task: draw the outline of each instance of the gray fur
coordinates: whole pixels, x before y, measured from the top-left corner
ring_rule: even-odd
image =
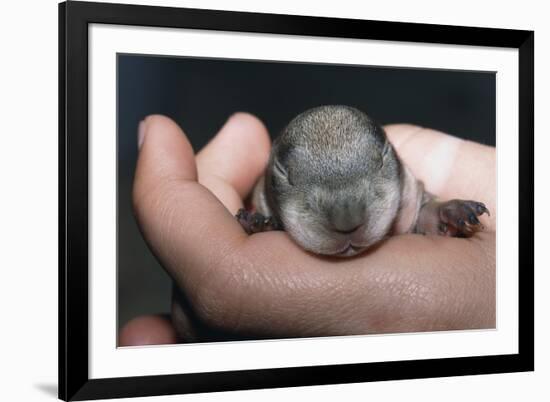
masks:
[[[392,225],[399,211],[402,185],[400,179],[402,170],[401,165],[382,128],[361,111],[347,106],[321,106],[304,112],[293,119],[274,142],[265,177],[259,183],[254,196],[254,201],[259,212],[265,215],[273,215],[293,239],[304,248],[319,254],[354,255],[382,239],[391,231]]]
[[[283,229],[303,248],[315,253],[345,257],[358,254],[387,236],[408,233],[461,237],[469,237],[484,228],[477,217],[490,212],[483,203],[471,200],[457,200],[441,201],[424,190],[424,186],[399,159],[381,127],[358,109],[346,106],[322,106],[306,111],[293,119],[274,142],[265,174],[258,182],[252,199],[258,211],[253,214],[242,209],[235,215],[247,233]]]

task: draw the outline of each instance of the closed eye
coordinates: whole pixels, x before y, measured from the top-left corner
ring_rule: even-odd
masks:
[[[382,151],[382,156],[380,164],[380,168],[382,168],[386,159],[391,149],[391,146],[388,140],[385,141],[384,147]]]
[[[293,184],[290,179],[289,175],[287,171],[281,163],[280,163],[277,159],[274,164],[274,169],[278,176],[282,178],[285,178],[287,182],[291,185],[293,185]]]

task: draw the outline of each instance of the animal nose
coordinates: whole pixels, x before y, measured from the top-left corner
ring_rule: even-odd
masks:
[[[363,226],[362,222],[361,224],[357,225],[357,226],[347,229],[339,229],[335,228],[334,231],[338,233],[345,234],[350,234],[355,232]]]
[[[356,231],[364,225],[366,221],[364,211],[364,204],[361,202],[355,202],[345,201],[339,203],[338,207],[330,209],[329,220],[333,230],[338,233],[345,234],[350,234]]]

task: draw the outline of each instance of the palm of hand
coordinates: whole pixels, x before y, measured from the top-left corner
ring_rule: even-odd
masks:
[[[434,131],[406,125],[386,126],[387,135],[400,156],[416,177],[425,183],[427,190],[445,199],[457,198],[482,200],[493,214],[483,222],[486,230],[469,239],[454,239],[412,235],[395,236],[361,257],[336,262],[305,252],[279,231],[246,236],[233,217],[263,171],[269,155],[270,144],[266,129],[253,115],[237,114],[230,119],[215,138],[195,156],[186,138],[173,122],[160,116],[149,117],[145,123],[145,134],[136,172],[134,199],[136,214],[145,237],[164,267],[187,296],[196,316],[206,324],[227,331],[268,336],[312,336],[494,327],[495,320],[495,148],[460,140]]]

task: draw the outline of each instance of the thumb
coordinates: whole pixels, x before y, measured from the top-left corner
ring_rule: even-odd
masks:
[[[134,179],[133,202],[137,220],[145,239],[163,266],[182,288],[191,292],[199,286],[209,268],[219,265],[221,260],[246,236],[235,219],[217,198],[206,188],[197,182],[197,170],[193,150],[186,136],[176,123],[164,116],[149,116],[140,126],[141,145]]]

